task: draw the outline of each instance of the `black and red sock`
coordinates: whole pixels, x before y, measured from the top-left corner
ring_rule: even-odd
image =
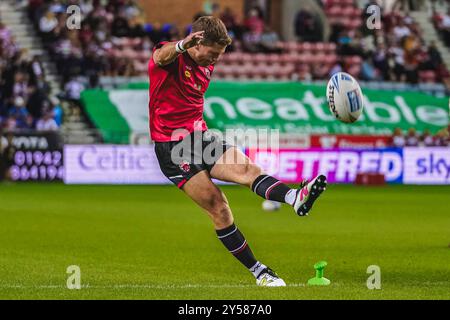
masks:
[[[220,230],[216,230],[217,236],[228,250],[231,253],[245,266],[249,269],[253,268],[258,262],[254,256],[245,238],[234,223],[232,225],[226,228]]]
[[[255,180],[252,185],[251,190],[263,198],[269,200],[286,203],[292,205],[295,200],[295,189],[292,189],[288,186],[274,177],[267,175],[259,175]]]

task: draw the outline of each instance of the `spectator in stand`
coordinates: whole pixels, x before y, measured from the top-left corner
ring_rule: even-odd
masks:
[[[169,41],[176,41],[180,39],[180,32],[176,25],[171,25],[170,29],[169,27],[169,33],[168,31],[169,37]]]
[[[297,71],[298,79],[298,80],[303,81],[311,81],[312,79],[311,66],[308,64],[300,64],[298,67],[298,73]]]
[[[304,6],[296,15],[294,22],[294,27],[296,36],[300,41],[311,42],[317,42],[322,41],[322,35],[323,33],[322,29],[322,25],[317,17],[309,6]]]
[[[72,78],[71,80],[67,82],[64,89],[65,93],[65,98],[69,100],[75,101],[79,101],[81,94],[81,93],[84,89],[84,85],[78,80],[76,78]]]
[[[414,147],[419,145],[419,138],[414,128],[410,128],[406,137],[406,146],[410,147]]]
[[[388,54],[384,43],[379,43],[377,46],[375,51],[372,56],[373,66],[379,70],[381,74],[383,79],[389,79],[390,77],[388,58]]]
[[[370,59],[363,61],[361,67],[361,71],[360,78],[363,80],[371,81],[378,80],[376,81],[382,80],[378,70],[374,67],[373,63],[374,62]]]
[[[44,105],[44,103],[47,99],[47,92],[35,86],[31,86],[33,87],[30,87],[30,94],[26,107],[27,110],[32,117],[36,119],[41,117],[42,115],[42,109]]]
[[[39,30],[43,38],[43,40],[45,44],[50,42],[54,40],[55,38],[55,31],[57,30],[58,24],[58,20],[53,12],[49,11],[47,11],[44,16],[41,17],[39,21]]]
[[[162,41],[167,41],[169,38],[168,30],[167,29],[163,29],[163,27],[160,22],[156,22],[147,27],[147,31],[146,32],[149,39],[155,44],[156,44]]]
[[[29,106],[33,105],[37,102],[35,106],[37,115],[41,104],[36,99],[36,91],[39,91],[45,99],[50,89],[45,79],[45,73],[40,59],[36,56],[30,59],[26,50],[21,50],[16,44],[8,28],[0,23],[0,128],[4,128],[8,130],[25,129],[32,128],[35,118],[32,116],[35,114],[29,111]]]
[[[448,131],[444,130],[442,130],[438,132],[435,137],[435,146],[441,147],[445,147],[450,146],[449,136]]]
[[[264,31],[261,36],[260,41],[260,46],[262,50],[262,52],[269,53],[281,53],[283,49],[281,45],[280,44],[280,39],[277,33],[268,26],[265,26]]]
[[[401,128],[395,128],[394,131],[392,138],[392,145],[395,147],[399,148],[403,148],[406,144],[406,140],[402,132]]]
[[[421,138],[420,139],[419,145],[422,146],[430,147],[435,145],[434,137],[431,134],[429,130],[430,129],[425,129],[422,134]]]
[[[329,68],[328,66],[322,63],[314,63],[311,68],[312,72],[312,79],[314,80],[318,80],[326,78],[327,74],[328,74]]]
[[[412,33],[411,32],[410,28],[406,25],[404,20],[402,17],[398,17],[397,24],[394,28],[393,31],[393,33],[397,42],[401,42],[403,38],[410,35]]]
[[[450,73],[445,64],[443,63],[441,63],[437,68],[436,73],[439,81],[440,81],[444,84],[448,91],[450,91]]]
[[[138,17],[139,17],[140,13],[140,11],[138,7],[133,0],[127,0],[125,4],[124,5],[124,12],[125,16],[128,21],[132,21]],[[112,4],[111,2],[111,6],[114,7]]]
[[[404,38],[404,46],[405,50],[404,57],[404,64],[406,79],[407,82],[412,83],[418,83],[418,68],[421,63],[422,52],[421,51],[418,40],[415,36],[409,35]]]
[[[261,34],[252,31],[248,31],[243,34],[243,47],[244,51],[248,52],[253,53],[261,52],[262,50],[260,45],[261,39]]]
[[[343,66],[343,62],[340,60],[339,60],[335,62],[335,63],[331,68],[328,75],[328,78],[331,78],[334,74],[338,72],[342,72],[344,70]]]
[[[404,55],[405,55],[404,49],[400,46],[399,45],[395,45],[389,49],[389,53],[390,53],[388,62],[391,69],[393,73],[394,77],[392,80],[400,82],[405,82],[406,80],[405,59]]]
[[[10,169],[14,162],[14,156],[17,150],[13,142],[14,137],[12,133],[6,133],[6,141],[1,141],[2,140],[0,137],[0,180],[5,179],[10,179]],[[0,136],[2,136],[0,129]],[[3,144],[1,143],[6,142]]]
[[[441,20],[438,27],[442,33],[445,42],[447,46],[450,46],[450,6],[447,13],[441,17]]]
[[[362,45],[362,36],[361,32],[348,29],[343,31],[342,31],[338,39],[338,52],[342,55],[355,55],[364,56],[364,51]]]
[[[85,47],[89,44],[94,40],[94,33],[91,27],[88,23],[84,22],[85,23],[82,23],[80,32],[79,33],[79,39],[83,47]]]
[[[248,31],[252,34],[259,36],[263,33],[265,24],[262,14],[262,12],[259,8],[255,7],[251,9],[250,9],[248,13],[247,17],[244,22],[244,25]]]
[[[0,40],[1,38],[4,42],[3,45],[5,45],[9,42],[11,41],[11,32],[1,21],[0,23]]]
[[[42,82],[44,82],[45,75],[43,66],[39,56],[35,55],[31,61],[28,70],[29,68],[28,72],[31,76],[30,82],[34,85],[43,86]]]
[[[226,27],[231,36],[235,38],[240,39],[242,38],[242,32],[243,34],[242,28],[237,22],[236,16],[235,15],[229,7],[225,7],[224,11],[223,12],[220,17],[220,18]]]
[[[54,118],[54,115],[52,111],[44,111],[44,114],[42,118],[38,119],[38,120],[36,124],[36,130],[39,131],[57,131],[59,128]]]
[[[121,10],[120,10],[118,15],[114,18],[111,28],[111,34],[116,37],[126,37],[130,35],[130,29],[128,21],[125,17],[125,13]],[[104,28],[105,30],[106,28],[106,23]],[[105,32],[106,34],[106,29]]]
[[[426,57],[423,62],[421,68],[425,70],[437,70],[439,67],[443,62],[440,52],[437,50],[435,41],[431,41],[427,48],[426,49]]]
[[[12,95],[15,96],[19,96],[24,98],[28,98],[29,90],[29,75],[20,71],[15,73],[13,86],[12,91]]]
[[[50,100],[51,104],[53,108],[52,110],[54,118],[55,121],[58,127],[60,127],[62,123],[63,119],[63,110],[61,106],[60,100],[56,97],[51,97]]]
[[[10,108],[8,113],[10,124],[14,129],[28,129],[32,128],[33,123],[33,119],[26,109],[25,105],[25,101],[22,97],[18,96],[14,99],[14,104]]]

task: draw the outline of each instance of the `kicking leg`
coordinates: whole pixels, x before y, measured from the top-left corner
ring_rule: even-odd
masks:
[[[234,147],[228,149],[216,163],[210,172],[212,177],[221,180],[236,183],[247,186],[254,192],[265,199],[286,203],[294,207],[297,214],[301,216],[307,215],[311,209],[314,202],[325,189],[326,185],[326,178],[322,175],[317,176],[309,182],[304,181],[298,189],[292,189],[288,186],[272,176],[267,175],[245,155],[239,150]]]
[[[210,177],[206,171],[200,171],[186,182],[182,187],[183,191],[201,207],[207,212],[213,223],[218,237],[231,254],[241,262],[255,276],[258,285],[271,286],[285,286],[284,281],[278,277],[268,267],[256,260],[244,236],[234,223],[232,213],[225,196],[217,186],[211,181]]]

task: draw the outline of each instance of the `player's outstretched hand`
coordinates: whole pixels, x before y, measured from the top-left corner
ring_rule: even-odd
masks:
[[[204,31],[199,31],[190,34],[184,39],[182,44],[185,49],[189,49],[189,48],[193,47],[201,42],[201,40],[203,40]]]

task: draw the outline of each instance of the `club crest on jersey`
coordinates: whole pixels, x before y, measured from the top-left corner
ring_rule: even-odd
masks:
[[[183,162],[179,164],[180,169],[184,172],[189,172],[190,170],[190,164],[185,160],[183,160]]]
[[[208,68],[204,68],[205,74],[208,79],[212,78],[211,77],[211,73],[209,69]]]
[[[185,77],[190,78],[191,77],[191,73],[187,70],[186,69],[184,73]]]

